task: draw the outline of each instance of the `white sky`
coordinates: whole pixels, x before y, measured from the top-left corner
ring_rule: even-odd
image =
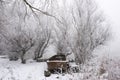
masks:
[[[108,46],[107,49],[110,55],[115,56],[120,56],[120,0],[96,0],[98,3],[98,5],[103,11],[107,17],[109,19],[110,19],[111,24],[113,33],[114,40],[110,42],[112,43],[109,44],[109,48]]]

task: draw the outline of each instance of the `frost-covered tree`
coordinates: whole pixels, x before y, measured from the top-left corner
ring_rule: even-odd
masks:
[[[87,60],[88,60],[92,57],[92,53],[95,48],[101,45],[104,45],[105,41],[108,40],[109,34],[110,36],[108,26],[109,26],[105,19],[105,18],[101,12],[99,11],[98,10],[94,1],[90,0],[75,0],[75,9],[72,10],[73,24],[76,31],[75,34],[74,39],[71,45],[72,46],[72,50],[75,55],[77,63],[83,63]]]
[[[24,57],[28,50],[32,49],[30,48],[34,46],[34,42],[35,43],[33,34],[34,34],[30,28],[28,28],[28,26],[31,27],[30,25],[32,24],[29,24],[31,20],[32,19],[29,19],[30,21],[28,21],[24,18],[26,17],[28,18],[29,12],[28,14],[26,13],[27,11],[23,5],[22,4],[21,6],[22,2],[15,2],[13,1],[9,2],[8,0],[8,4],[5,0],[3,3],[4,3],[3,6],[4,10],[4,14],[6,17],[6,18],[3,24],[3,28],[1,33],[2,37],[6,40],[4,41],[6,44],[6,51],[8,51],[8,54],[10,58],[10,60],[15,58],[16,59],[20,58],[23,64],[24,62],[25,64],[26,60]]]
[[[28,32],[24,30],[19,29],[21,28],[18,29],[18,27],[14,29],[13,27],[13,32],[10,31],[8,34],[4,34],[4,38],[7,40],[6,43],[8,48],[9,54],[8,54],[11,60],[13,59],[20,58],[22,63],[26,63],[26,61],[25,56],[28,51],[34,46],[35,42],[34,38],[31,34],[31,32]]]
[[[45,27],[41,29],[40,28],[36,28],[39,30],[36,30],[36,36],[37,34],[36,41],[37,45],[36,43],[37,46],[35,50],[35,58],[33,59],[37,60],[43,56],[44,52],[49,45],[51,36],[51,32],[49,28],[47,27]]]

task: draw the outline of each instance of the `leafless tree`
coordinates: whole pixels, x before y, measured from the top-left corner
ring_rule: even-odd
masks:
[[[35,60],[37,60],[43,56],[45,50],[49,45],[51,37],[51,30],[47,27],[45,27],[40,29],[38,28],[37,28],[36,32],[37,38],[36,39],[37,45],[36,43],[37,46],[35,52]]]
[[[97,10],[96,3],[95,5],[94,1],[90,0],[75,0],[76,6],[76,10],[73,10],[72,13],[74,27],[76,30],[76,34],[74,38],[74,42],[72,42],[72,48],[71,48],[73,52],[74,53],[76,58],[76,62],[80,64],[80,63],[84,63],[85,61],[90,59],[92,57],[92,53],[94,49],[100,45],[103,45],[108,38],[110,34],[109,33],[108,25],[106,24],[105,17],[99,12]]]
[[[5,12],[5,15],[7,19],[3,22],[7,22],[3,24],[4,28],[0,31],[2,31],[1,33],[2,37],[7,41],[4,42],[8,45],[5,46],[7,46],[6,48],[8,52],[9,50],[8,56],[9,54],[10,59],[15,58],[19,58],[20,56],[22,63],[25,63],[26,62],[25,55],[27,52],[28,51],[33,47],[35,42],[34,37],[31,30],[28,29],[30,28],[26,28],[30,25],[32,24],[29,24],[29,21],[26,21],[24,18],[26,12],[25,11],[27,10],[24,10],[24,6],[23,5],[23,10],[21,10],[21,5],[18,5],[16,1],[15,3],[13,2],[12,4],[12,1],[9,3],[4,2],[5,8],[4,6],[5,10],[4,8]],[[11,6],[9,7],[6,5],[11,4]],[[25,12],[22,12],[23,11]]]
[[[35,40],[33,39],[33,35],[32,37],[30,33],[32,32],[27,32],[23,30],[20,30],[20,28],[18,29],[19,28],[15,28],[15,32],[14,33],[10,32],[9,34],[3,34],[4,37],[7,41],[7,43],[9,46],[8,50],[9,48],[9,52],[11,52],[11,54],[7,54],[11,57],[14,57],[15,56],[15,58],[18,57],[17,58],[21,57],[20,58],[22,62],[22,63],[26,63],[25,55],[27,52],[28,51],[34,46]],[[16,55],[18,56],[16,56],[14,55]],[[19,30],[16,30],[17,29]]]
[[[62,25],[61,23],[57,23],[57,25],[58,29],[56,30],[54,31],[56,31],[56,35],[57,39],[56,40],[57,54],[60,55],[65,55],[66,57],[71,54],[70,45],[69,41],[70,43],[69,36],[69,26],[67,25],[69,25],[66,18],[64,17],[62,17],[61,22],[62,20]]]

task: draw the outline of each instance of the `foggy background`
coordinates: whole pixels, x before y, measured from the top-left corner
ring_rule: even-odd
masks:
[[[120,56],[120,21],[119,23],[120,19],[120,0],[96,0],[99,8],[101,9],[109,21],[111,26],[112,38],[108,45],[103,49],[106,51],[105,52],[109,53],[110,56]],[[109,44],[109,47],[106,47],[108,46]]]

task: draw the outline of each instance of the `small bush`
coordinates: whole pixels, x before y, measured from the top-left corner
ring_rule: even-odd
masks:
[[[49,71],[44,71],[44,73],[45,77],[49,77],[51,74],[51,72]]]
[[[102,66],[99,71],[99,75],[101,75],[105,73],[106,71]]]
[[[8,58],[10,59],[8,60],[13,61],[17,61],[19,58],[15,56],[12,56]]]

